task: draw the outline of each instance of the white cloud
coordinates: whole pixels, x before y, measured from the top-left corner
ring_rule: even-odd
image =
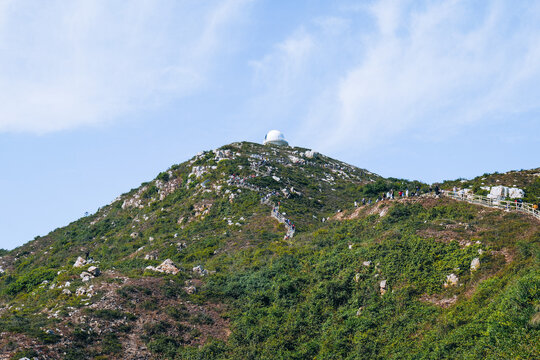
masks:
[[[540,33],[534,24],[539,14],[525,14],[521,20],[530,25],[520,29],[512,29],[516,20],[507,18],[508,8],[494,5],[472,23],[463,17],[467,10],[461,2],[444,2],[439,4],[431,4],[420,10],[400,13],[393,4],[381,3],[373,13],[379,25],[379,30],[366,45],[368,49],[364,58],[344,75],[338,84],[339,126],[332,132],[331,143],[339,144],[352,133],[358,134],[362,144],[369,146],[380,142],[380,137],[389,138],[397,134],[420,134],[429,138],[439,137],[431,135],[440,131],[454,131],[459,127],[471,122],[486,121],[490,117],[504,112],[524,111],[532,107],[538,108],[537,101],[531,97],[525,102],[523,93],[532,92],[540,96],[540,55],[537,48]],[[397,27],[402,22],[407,30],[401,32]],[[516,31],[508,34],[503,32],[509,29]]]
[[[302,72],[305,66],[305,62],[309,57],[314,46],[312,37],[302,29],[296,32],[282,42],[277,44],[274,48],[272,52],[265,56],[262,60],[249,62],[255,70],[255,79],[264,83],[269,83],[274,87],[277,81],[281,83],[278,87],[285,88],[291,88],[292,83]],[[277,69],[280,74],[275,74]]]
[[[281,93],[309,93],[303,104],[302,143],[318,144],[321,150],[373,148],[389,142],[397,136],[416,136],[425,141],[436,140],[459,131],[471,124],[488,123],[492,119],[540,108],[537,100],[540,96],[540,22],[540,6],[530,3],[526,6],[517,6],[511,1],[476,4],[461,1],[417,2],[378,1],[369,6],[363,5],[338,14],[345,27],[335,32],[324,31],[324,27],[300,25],[303,38],[309,38],[312,46],[297,72],[285,71],[295,59],[293,51],[272,51],[264,61],[269,87],[279,84]],[[289,81],[285,90],[280,78],[285,75],[290,79],[306,73],[325,82],[314,86],[312,78],[301,84]],[[274,104],[275,98],[268,98],[268,103]]]
[[[0,132],[27,132],[42,133],[108,122],[142,108],[148,107],[196,92],[206,83],[215,63],[214,57],[225,49],[223,38],[241,15],[248,0],[234,0],[204,2],[178,1],[146,1],[114,2],[105,0],[82,1],[30,2],[21,1],[0,3],[0,124]]]

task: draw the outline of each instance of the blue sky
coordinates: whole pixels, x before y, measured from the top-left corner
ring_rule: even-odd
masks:
[[[433,182],[491,172],[540,167],[540,3],[536,1],[268,1],[260,0],[182,1],[28,1],[0,0],[0,247],[10,249],[89,213],[176,163],[183,162],[198,152],[241,140],[261,142],[268,129],[281,129],[292,145],[307,147],[382,175]]]

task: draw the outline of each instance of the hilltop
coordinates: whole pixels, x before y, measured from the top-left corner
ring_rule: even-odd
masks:
[[[481,207],[434,195],[428,184],[401,179],[388,179],[305,148],[272,146],[243,142],[200,153],[185,163],[172,166],[154,179],[122,195],[98,211],[13,250],[0,253],[0,354],[6,358],[35,357],[42,359],[110,358],[115,359],[223,359],[522,358],[540,357],[540,223],[524,215]],[[510,174],[482,176],[465,183],[462,179],[443,183],[441,187],[487,185],[523,186],[529,199],[537,198],[538,169]],[[395,190],[395,200],[375,201],[383,193]],[[418,195],[399,198],[396,192],[407,189]]]

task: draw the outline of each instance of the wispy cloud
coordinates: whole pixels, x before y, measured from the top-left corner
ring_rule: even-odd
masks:
[[[320,26],[302,24],[303,36],[311,39],[312,50],[300,71],[325,80],[316,87],[303,87],[310,97],[302,104],[305,108],[302,120],[303,143],[316,143],[323,149],[372,148],[390,141],[399,135],[416,136],[425,141],[437,140],[469,125],[483,123],[540,108],[537,100],[540,96],[540,22],[540,7],[532,2],[519,6],[509,1],[475,4],[460,1],[418,2],[379,1],[367,6],[357,6],[354,13],[349,10],[336,14],[338,31],[331,32]],[[281,58],[265,68],[273,69],[275,76],[268,75],[268,79],[279,79],[279,75],[294,62],[295,55],[278,48]],[[320,68],[321,59],[336,66]],[[298,84],[290,84],[295,93],[301,91]],[[339,27],[344,23],[349,25],[344,29]]]
[[[205,84],[215,64],[215,56],[225,49],[222,39],[242,14],[249,0],[235,0],[202,2],[182,1],[147,1],[113,2],[104,0],[88,1],[76,1],[36,2],[32,1],[0,2],[0,119],[0,132],[25,132],[42,133],[108,122],[140,109],[145,108],[199,91]]]

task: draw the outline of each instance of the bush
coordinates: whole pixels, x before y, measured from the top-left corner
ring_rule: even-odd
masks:
[[[117,354],[121,352],[122,350],[122,346],[119,340],[117,335],[112,333],[108,333],[103,336],[102,345],[102,351],[106,354]]]
[[[157,177],[156,179],[159,180],[167,182],[169,180],[170,176],[168,172],[161,172]]]
[[[44,281],[50,281],[54,279],[56,275],[57,271],[53,269],[43,268],[45,267],[40,267],[30,271],[29,273],[23,275],[18,278],[12,283],[8,285],[5,289],[5,293],[11,295],[15,295],[23,291],[29,292],[35,287],[40,284]]]

